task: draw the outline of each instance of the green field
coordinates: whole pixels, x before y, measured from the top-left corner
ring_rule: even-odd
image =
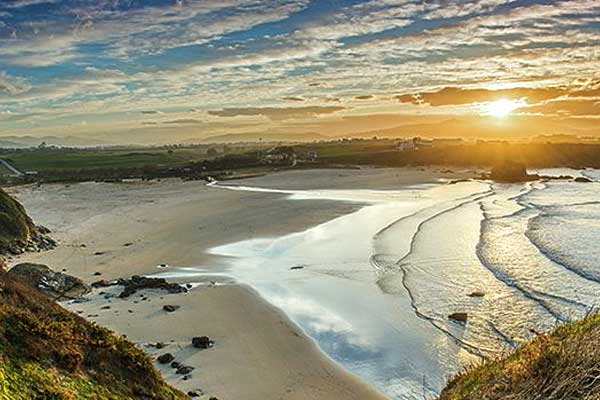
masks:
[[[181,149],[174,149],[170,152],[165,149],[152,149],[134,150],[130,149],[116,150],[80,150],[54,151],[40,150],[25,152],[19,152],[3,154],[2,158],[10,162],[22,171],[53,172],[64,170],[81,170],[134,168],[148,166],[174,166],[184,164],[191,161],[206,159],[205,149],[189,148]]]

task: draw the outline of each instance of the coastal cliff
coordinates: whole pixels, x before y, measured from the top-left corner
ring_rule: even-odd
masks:
[[[0,400],[21,400],[42,399],[60,400],[81,399],[118,400],[122,399],[171,400],[185,399],[189,397],[167,385],[153,366],[151,359],[131,342],[66,310],[53,300],[57,297],[28,281],[27,274],[5,271],[0,265]],[[0,189],[0,253],[13,254],[19,251],[37,251],[36,243],[52,243],[29,218],[21,204]],[[33,265],[20,264],[24,269]]]

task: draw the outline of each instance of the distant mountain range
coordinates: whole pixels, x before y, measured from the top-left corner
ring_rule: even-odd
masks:
[[[55,136],[45,136],[41,137],[25,136],[5,136],[0,138],[0,148],[21,148],[36,147],[43,143],[49,146],[51,145],[65,147],[89,147],[106,145],[110,145],[110,143],[95,139],[91,139],[74,136],[59,137]]]
[[[240,133],[238,134],[227,134],[211,136],[200,139],[188,139],[181,142],[182,144],[203,143],[222,143],[245,142],[256,142],[261,141],[265,142],[288,141],[294,141],[303,142],[332,139],[330,137],[317,133]]]

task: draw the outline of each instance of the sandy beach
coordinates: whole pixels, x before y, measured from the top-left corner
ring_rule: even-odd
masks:
[[[359,209],[361,204],[325,200],[285,201],[285,194],[280,195],[209,188],[202,182],[166,181],[157,182],[57,184],[17,188],[10,190],[25,206],[36,222],[50,228],[61,245],[53,251],[20,256],[11,262],[33,261],[46,264],[57,270],[64,269],[90,283],[99,279],[114,279],[139,274],[149,275],[169,270],[157,268],[159,264],[180,267],[204,267],[209,275],[187,294],[144,293],[125,300],[111,298],[105,294],[118,289],[96,290],[90,297],[91,301],[66,305],[72,310],[131,339],[155,355],[171,352],[178,361],[195,368],[187,381],[168,367],[160,367],[167,380],[184,391],[200,389],[209,395],[224,399],[376,399],[385,397],[344,370],[320,351],[314,342],[282,313],[264,301],[250,288],[235,283],[216,267],[216,256],[205,251],[216,246],[257,237],[275,237],[305,229]],[[461,175],[437,172],[431,169],[366,169],[352,170],[291,171],[229,183],[286,189],[398,189],[406,185],[433,182],[440,178],[454,178]],[[191,337],[205,335],[216,341],[214,348],[200,351],[191,347]],[[166,303],[181,306],[175,313],[165,313],[162,308]],[[162,341],[167,347],[158,350],[148,345]],[[210,280],[216,281],[217,285],[205,285]]]

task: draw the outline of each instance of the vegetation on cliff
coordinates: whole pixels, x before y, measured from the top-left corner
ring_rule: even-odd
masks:
[[[580,321],[564,324],[548,334],[541,335],[504,358],[488,362],[461,373],[453,379],[441,393],[439,400],[563,400],[591,400],[600,398],[600,315],[594,314]]]
[[[101,400],[142,399],[170,400],[187,399],[185,395],[167,385],[153,367],[151,359],[140,349],[130,342],[64,309],[39,291],[28,286],[18,278],[5,272],[0,272],[0,400],[56,400],[89,399]]]

